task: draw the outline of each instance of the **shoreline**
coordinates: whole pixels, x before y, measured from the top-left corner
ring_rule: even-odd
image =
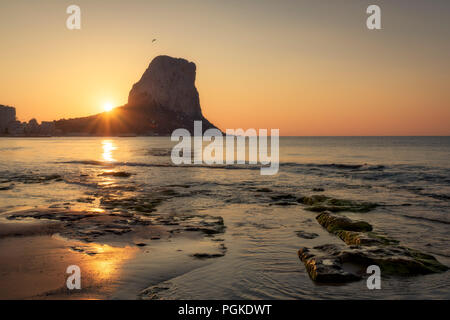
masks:
[[[381,150],[377,139],[362,140],[366,149],[360,150],[360,140],[285,139],[281,147],[285,163],[276,181],[262,176],[250,167],[245,169],[194,167],[141,166],[141,164],[167,162],[171,145],[163,139],[115,139],[105,146],[101,138],[60,138],[50,148],[47,140],[3,140],[6,152],[1,153],[3,169],[0,184],[0,257],[4,262],[0,267],[1,282],[4,289],[0,295],[28,299],[203,299],[304,299],[441,298],[446,297],[450,272],[421,275],[412,274],[444,269],[437,262],[450,266],[450,254],[446,232],[448,203],[447,149],[441,147],[431,162],[423,158],[441,144],[442,139],[435,139],[431,148],[427,140],[391,139],[390,145]],[[353,259],[358,256],[366,259],[353,271],[342,265],[342,279],[361,280],[337,284],[321,283],[330,273],[310,274],[307,266],[321,259]],[[401,253],[402,261],[395,261],[397,272],[383,276],[381,292],[366,290],[366,261],[390,262],[394,252]],[[77,264],[86,278],[80,293],[65,289],[66,267]],[[406,269],[397,266],[419,265],[421,259],[429,269]],[[90,159],[112,159],[116,159],[115,168]],[[337,145],[332,153],[329,148],[330,142]],[[358,272],[355,277],[343,272]],[[413,163],[405,164],[415,154]],[[399,271],[407,271],[405,276],[398,275]],[[311,153],[303,157],[305,148]],[[333,221],[343,224],[337,228]],[[31,283],[33,290],[26,289]]]
[[[87,239],[83,241],[61,235],[65,227],[62,223],[44,219],[6,221],[3,217],[0,223],[0,261],[0,270],[2,286],[0,288],[0,300],[13,299],[139,299],[141,291],[209,263],[209,259],[201,257],[195,258],[200,252],[208,252],[212,256],[221,249],[214,249],[218,243],[205,238],[201,232],[187,232],[171,233],[169,226],[165,227],[161,236],[144,239],[142,235],[130,238],[123,235],[107,235],[94,241]],[[81,271],[81,290],[70,290],[65,286],[68,275],[65,270],[71,265],[78,265]]]

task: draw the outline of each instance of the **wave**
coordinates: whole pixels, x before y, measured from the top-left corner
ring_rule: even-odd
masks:
[[[425,217],[419,216],[414,216],[403,214],[401,216],[408,218],[419,220],[434,222],[444,224],[450,224],[450,221],[448,221],[432,218]]]
[[[154,148],[147,151],[148,156],[149,155],[157,157],[170,157],[171,155],[172,149],[170,148]]]
[[[368,164],[322,163],[308,163],[304,164],[293,162],[280,162],[280,170],[284,170],[289,173],[300,174],[308,174],[331,177],[341,177],[353,179],[354,178],[371,181],[385,181],[391,184],[400,184],[403,186],[408,183],[427,182],[450,184],[450,176],[443,171],[436,172],[434,168],[403,165],[400,164],[388,166],[379,164],[373,165]],[[263,165],[259,164],[214,164],[210,165],[206,164],[188,164],[176,165],[170,162],[157,162],[153,163],[141,162],[113,162],[94,160],[75,160],[71,161],[59,162],[58,163],[91,165],[109,167],[119,166],[138,167],[173,168],[200,168],[230,170],[260,170]],[[435,197],[442,200],[448,200],[448,195],[436,195]]]
[[[58,163],[69,164],[79,164],[111,167],[118,166],[141,167],[151,167],[174,168],[199,168],[216,169],[239,170],[258,170],[263,166],[259,165],[222,165],[190,164],[185,164],[177,165],[170,163],[151,163],[129,162],[111,162],[92,160],[75,160],[73,161],[58,162]]]
[[[387,167],[383,165],[378,165],[360,164],[356,164],[334,163],[326,164],[322,163],[305,163],[305,164],[293,162],[287,162],[279,164],[281,165],[279,166],[286,167],[310,168],[328,168],[332,169],[351,170],[382,170]]]
[[[450,195],[444,194],[426,193],[422,193],[420,192],[416,194],[420,195],[430,197],[435,199],[445,201],[449,201],[450,199]]]

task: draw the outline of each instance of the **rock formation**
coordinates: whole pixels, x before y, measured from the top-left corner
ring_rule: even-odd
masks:
[[[194,120],[202,121],[203,130],[216,127],[203,116],[200,105],[198,92],[195,86],[196,68],[195,64],[184,59],[174,58],[167,56],[157,56],[151,63],[138,82],[134,84],[129,94],[128,103],[109,112],[83,118],[56,121],[56,126],[62,134],[113,135],[129,134],[144,135],[170,135],[176,128],[184,128],[193,133]]]
[[[329,232],[337,236],[349,246],[343,247],[332,244],[328,244],[317,246],[311,249],[306,247],[300,248],[298,254],[312,280],[327,283],[340,283],[360,280],[363,276],[367,276],[366,268],[371,265],[378,265],[384,274],[399,276],[410,276],[444,272],[450,269],[438,261],[434,256],[400,245],[398,240],[388,238],[372,231],[372,226],[364,221],[354,221],[346,217],[333,214],[325,211],[319,214],[315,219]],[[350,264],[354,268],[347,269]]]

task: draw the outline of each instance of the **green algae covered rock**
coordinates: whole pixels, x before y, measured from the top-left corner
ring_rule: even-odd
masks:
[[[378,205],[374,203],[349,200],[332,198],[324,195],[313,195],[311,196],[306,196],[298,198],[297,202],[308,206],[305,210],[316,212],[330,211],[333,212],[344,212],[342,211],[363,213],[368,212],[376,208]]]
[[[372,226],[368,223],[364,221],[353,221],[346,217],[342,216],[334,215],[328,212],[323,212],[317,216],[316,219],[320,224],[330,232],[333,233],[340,230],[351,231],[372,231]]]
[[[391,239],[373,232],[370,224],[364,221],[354,221],[346,217],[333,214],[329,212],[323,212],[316,217],[319,223],[330,232],[334,234],[351,247],[343,250],[332,249],[322,250],[322,255],[316,255],[314,261],[309,261],[308,264],[316,263],[322,259],[330,261],[337,261],[342,264],[347,263],[360,266],[361,270],[366,267],[373,264],[379,266],[383,273],[394,275],[408,276],[443,272],[448,270],[449,268],[439,262],[436,258],[431,255],[423,253],[417,250],[401,246],[397,240]],[[311,276],[312,280],[319,278]],[[340,265],[335,263],[335,267]],[[322,272],[327,271],[322,268]]]

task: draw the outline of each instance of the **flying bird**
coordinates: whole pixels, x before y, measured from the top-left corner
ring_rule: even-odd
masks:
[[[153,39],[152,42],[153,43],[158,39]]]

